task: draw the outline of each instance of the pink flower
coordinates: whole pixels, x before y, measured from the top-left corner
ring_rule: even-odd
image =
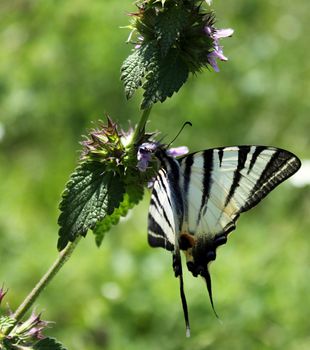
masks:
[[[229,29],[216,29],[212,26],[211,25],[207,25],[204,29],[206,35],[210,37],[213,41],[213,51],[211,52],[207,55],[209,63],[216,72],[219,72],[219,67],[218,67],[216,59],[218,59],[222,61],[226,61],[229,59],[224,55],[223,51],[223,47],[219,43],[219,39],[232,36],[233,32],[234,32],[233,29],[227,28]]]
[[[160,144],[156,142],[145,142],[139,146],[137,154],[137,158],[138,162],[137,166],[138,168],[141,172],[145,172],[148,166],[148,164],[151,160],[152,156],[158,147],[160,147]],[[184,155],[188,153],[188,148],[185,146],[179,146],[181,147],[171,148],[167,150],[167,155],[174,157],[176,157]]]
[[[4,297],[8,291],[7,288],[5,291],[4,287],[3,285],[0,289],[0,305]]]
[[[182,156],[188,153],[189,151],[188,147],[184,146],[179,146],[181,147],[171,148],[167,150],[167,154],[173,157],[177,157]]]
[[[145,172],[148,166],[148,164],[151,159],[152,155],[155,151],[158,146],[158,143],[152,142],[146,142],[142,144],[141,144],[138,149],[137,156],[138,163],[137,165],[138,169],[142,172]]]

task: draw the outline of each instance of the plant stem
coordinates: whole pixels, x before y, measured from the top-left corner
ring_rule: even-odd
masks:
[[[151,111],[152,107],[149,108],[144,110],[143,111],[143,112],[135,131],[133,139],[133,144],[135,145],[139,142],[140,138],[144,135],[145,131],[145,126]]]
[[[65,263],[70,257],[77,245],[81,238],[79,235],[74,241],[69,243],[65,249],[60,252],[58,257],[49,269],[43,276],[37,284],[24,300],[21,305],[20,305],[12,316],[15,320],[15,324],[22,319],[25,314],[31,307],[40,294],[49,283],[55,276]],[[8,335],[15,325],[5,330],[5,335]]]

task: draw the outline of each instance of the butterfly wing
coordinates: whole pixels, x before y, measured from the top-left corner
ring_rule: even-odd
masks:
[[[297,171],[301,165],[299,159],[290,152],[271,147],[257,146],[237,146],[212,149],[192,154],[180,159],[181,178],[181,188],[183,192],[184,208],[184,220],[179,236],[179,247],[185,251],[187,262],[187,266],[194,276],[202,275],[206,283],[212,307],[215,313],[212,295],[211,278],[208,268],[209,262],[216,259],[216,248],[226,242],[228,233],[235,229],[235,223],[241,213],[250,209],[260,202],[264,197],[278,185]]]
[[[177,161],[167,155],[165,151],[161,150],[156,154],[162,166],[154,183],[148,218],[148,240],[150,245],[154,247],[162,247],[173,252],[173,265],[176,277],[180,277],[180,291],[188,337],[190,332],[187,306],[184,292],[180,249],[184,250],[186,255],[188,268],[195,276],[200,275],[205,279],[211,303],[214,311],[212,296],[211,280],[208,268],[209,261],[216,259],[216,248],[226,242],[228,233],[235,229],[235,223],[241,213],[248,210],[257,204],[274,188],[297,171],[301,165],[298,158],[290,152],[271,147],[257,146],[238,146],[212,149],[189,155]]]
[[[163,167],[157,175],[152,192],[148,217],[148,242],[153,247],[162,247],[170,251],[174,251],[175,247],[176,233],[180,224],[175,208],[172,195],[172,189],[168,181],[167,172]]]
[[[212,149],[195,153],[185,157],[180,160],[181,177],[182,181],[181,186],[184,198],[184,218],[180,236],[180,248],[187,250],[187,260],[189,268],[196,277],[202,270],[207,269],[207,264],[216,257],[216,248],[220,245],[226,243],[227,234],[235,229],[235,224],[239,214],[248,210],[257,204],[274,188],[297,171],[301,165],[298,158],[290,152],[272,147],[256,146],[237,146]]]
[[[162,167],[159,171],[154,183],[151,198],[148,217],[148,242],[153,247],[162,247],[173,252],[173,267],[176,277],[179,277],[180,285],[180,293],[184,315],[186,328],[186,335],[190,337],[190,330],[188,312],[184,288],[181,258],[178,239],[180,230],[183,220],[183,197],[179,182],[180,178],[180,169],[178,161],[173,158],[168,156],[164,150],[158,152],[157,156],[161,163]]]

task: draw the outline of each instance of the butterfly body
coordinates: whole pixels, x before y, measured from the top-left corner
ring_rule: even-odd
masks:
[[[184,312],[188,331],[189,327],[186,302],[183,287],[182,268],[180,250],[184,251],[186,258],[188,270],[196,277],[200,275],[205,279],[213,308],[211,280],[208,268],[210,262],[216,259],[216,248],[226,243],[228,234],[235,229],[237,220],[241,213],[250,209],[260,202],[264,197],[278,185],[297,171],[300,166],[300,160],[290,152],[278,148],[261,146],[250,146],[220,147],[190,154],[177,160],[168,155],[165,149],[158,147],[155,154],[160,163],[160,168],[153,187],[148,219],[148,240],[150,245],[154,247],[162,247],[172,252],[173,256],[173,266],[176,277],[180,277],[180,288]]]

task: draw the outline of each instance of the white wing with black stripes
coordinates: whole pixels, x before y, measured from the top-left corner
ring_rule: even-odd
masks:
[[[168,156],[165,150],[159,148],[155,154],[159,159],[162,166],[155,181],[150,204],[148,224],[148,239],[151,246],[164,248],[173,252],[173,264],[175,275],[180,277],[180,290],[187,330],[189,335],[189,325],[187,309],[183,285],[180,249],[184,251],[187,259],[187,266],[194,276],[200,275],[205,279],[211,302],[213,308],[211,280],[208,268],[210,261],[215,260],[217,247],[226,243],[228,233],[235,229],[235,223],[240,214],[248,210],[257,204],[271,191],[278,185],[296,172],[301,164],[298,158],[290,152],[272,147],[256,146],[236,146],[211,149],[191,154],[182,158],[178,161]]]
[[[173,253],[173,267],[176,277],[179,277],[180,285],[180,293],[183,309],[186,327],[186,335],[190,336],[190,331],[187,304],[184,291],[182,267],[179,245],[179,234],[183,221],[183,209],[184,207],[182,191],[180,187],[180,167],[178,161],[167,155],[164,150],[159,149],[156,154],[161,163],[162,167],[159,171],[154,183],[151,199],[148,217],[148,242],[153,247],[163,247]]]
[[[148,241],[151,246],[156,247],[162,247],[170,251],[174,251],[176,232],[178,229],[179,223],[179,219],[176,214],[175,207],[172,197],[172,189],[168,181],[167,170],[161,168],[154,183],[151,199],[148,217]]]
[[[174,158],[167,155],[165,150],[157,149],[156,155],[160,162],[161,166],[154,183],[148,217],[148,240],[150,245],[154,247],[162,247],[168,250],[173,251],[178,250],[178,236],[183,220],[183,197],[179,182],[180,182],[180,169],[179,162]]]
[[[300,166],[300,160],[290,152],[271,147],[255,146],[237,146],[212,149],[195,153],[180,159],[181,185],[184,203],[184,217],[181,234],[186,242],[181,244],[184,248],[193,248],[187,256],[188,260],[193,262],[195,266],[190,263],[190,268],[194,275],[200,274],[201,268],[205,269],[208,262],[215,259],[215,251],[216,247],[226,242],[227,234],[235,228],[235,223],[240,213],[248,210],[254,206],[278,185],[297,171]]]

